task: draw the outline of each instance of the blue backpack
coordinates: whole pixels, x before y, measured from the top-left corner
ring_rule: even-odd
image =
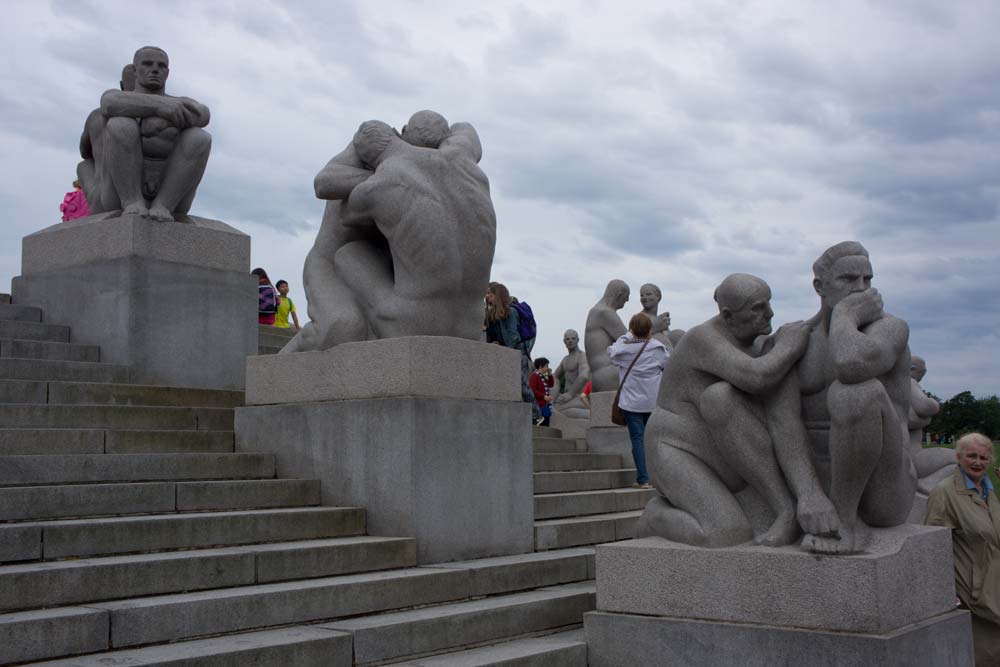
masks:
[[[526,343],[530,340],[535,338],[537,334],[537,326],[530,305],[525,302],[518,302],[511,305],[517,312],[519,317],[518,326],[518,333],[522,341]]]

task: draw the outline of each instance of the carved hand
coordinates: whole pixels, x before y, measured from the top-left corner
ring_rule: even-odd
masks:
[[[775,347],[780,346],[789,348],[793,355],[802,355],[808,342],[811,331],[811,327],[807,322],[799,321],[795,321],[781,326],[774,336]]]
[[[840,301],[834,309],[833,318],[847,316],[852,318],[859,328],[883,317],[883,300],[876,288],[870,288],[862,292],[852,293]]]
[[[176,98],[164,97],[159,100],[159,105],[156,115],[168,121],[175,127],[179,129],[185,129],[191,125],[189,121],[190,115],[190,110],[186,109],[182,100]]]

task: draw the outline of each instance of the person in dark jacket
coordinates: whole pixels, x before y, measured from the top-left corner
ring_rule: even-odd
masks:
[[[521,386],[522,399],[532,405],[532,417],[533,423],[540,419],[540,413],[529,385],[529,378],[531,371],[530,347],[528,342],[522,340],[518,331],[519,318],[517,312],[512,306],[512,299],[505,285],[491,281],[485,296],[486,308],[486,316],[485,321],[487,342],[500,345],[521,351]]]

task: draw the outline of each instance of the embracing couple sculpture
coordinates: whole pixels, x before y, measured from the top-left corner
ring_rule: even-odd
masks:
[[[488,281],[496,242],[496,220],[486,176],[478,165],[483,152],[477,133],[467,122],[450,125],[439,113],[425,110],[415,113],[399,133],[382,121],[363,122],[346,148],[328,162],[313,181],[317,198],[328,200],[318,237],[304,264],[304,286],[311,320],[281,353],[328,349],[341,343],[410,335],[434,335],[478,339],[483,321],[482,294]]]
[[[654,535],[698,546],[721,547],[750,542],[773,546],[792,544],[803,534],[802,549],[821,554],[862,553],[870,538],[869,527],[890,527],[906,522],[918,480],[908,452],[907,420],[910,397],[910,357],[907,323],[885,312],[880,294],[871,285],[873,271],[866,249],[858,242],[842,242],[826,250],[814,264],[814,288],[820,298],[820,310],[810,321],[786,324],[769,338],[760,338],[771,333],[770,288],[762,279],[746,274],[729,275],[714,292],[720,314],[688,331],[674,350],[663,377],[657,406],[646,429],[646,448],[652,482],[663,495],[649,502],[637,529],[639,537]],[[750,486],[767,505],[769,527],[754,534],[752,514],[736,496]]]

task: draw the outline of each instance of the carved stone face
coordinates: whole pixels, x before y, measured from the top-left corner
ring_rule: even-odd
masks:
[[[616,310],[623,308],[626,303],[629,301],[630,291],[628,287],[625,287],[615,298],[612,304],[613,308]]]
[[[862,255],[853,255],[840,258],[835,261],[822,279],[817,279],[816,289],[822,298],[824,305],[832,308],[843,299],[854,292],[862,292],[870,288],[873,275],[872,267],[868,258]]]
[[[770,334],[772,330],[771,323],[773,312],[770,306],[771,293],[769,288],[763,286],[748,300],[741,309],[733,311],[725,309],[723,315],[726,325],[738,340],[750,342],[758,336]]]
[[[568,352],[572,353],[578,350],[579,336],[577,332],[569,329],[564,335],[564,343]]]
[[[911,367],[910,372],[911,378],[919,382],[922,380],[926,373],[926,364],[924,360],[916,355],[911,358]]]
[[[137,85],[149,91],[159,91],[163,89],[169,74],[169,64],[167,56],[161,51],[154,49],[143,49],[137,54],[135,59],[136,79]]]
[[[661,297],[652,286],[646,285],[641,288],[639,294],[640,298],[640,302],[644,311],[655,311],[661,299]]]

